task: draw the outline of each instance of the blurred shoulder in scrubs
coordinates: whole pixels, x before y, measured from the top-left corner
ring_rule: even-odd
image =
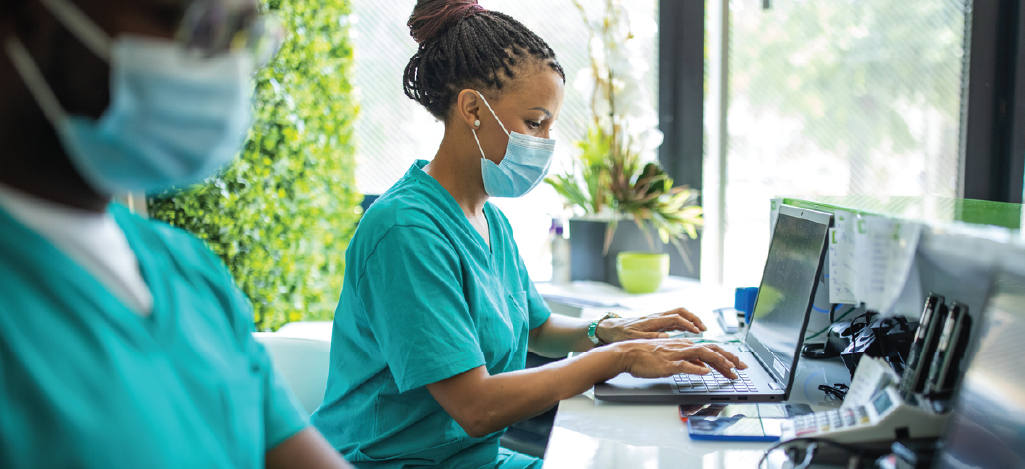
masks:
[[[702,330],[701,320],[684,308],[633,319],[584,320],[553,315],[529,278],[507,218],[489,201],[491,197],[521,197],[541,183],[550,167],[556,147],[550,133],[563,105],[565,75],[548,43],[510,16],[482,8],[473,0],[419,0],[407,24],[419,46],[404,75],[405,92],[445,125],[434,160],[417,162],[365,214],[347,251],[344,286],[334,320],[328,390],[312,421],[347,459],[359,467],[394,468],[423,465],[466,468],[539,468],[541,460],[500,447],[499,438],[508,426],[543,412],[560,402],[623,372],[650,378],[682,373],[708,373],[711,366],[732,377],[732,367],[745,367],[736,357],[720,349],[667,338],[666,330]],[[582,354],[541,367],[524,369],[527,350],[550,357],[565,357],[571,350]],[[396,135],[411,130],[393,125]]]
[[[349,467],[307,421],[261,345],[252,340],[252,309],[221,263],[200,241],[181,231],[134,215],[111,202],[113,194],[151,192],[201,181],[230,161],[239,149],[251,124],[252,73],[275,53],[285,34],[276,21],[260,15],[253,0],[4,0],[0,8],[0,286],[0,467],[171,468]]]

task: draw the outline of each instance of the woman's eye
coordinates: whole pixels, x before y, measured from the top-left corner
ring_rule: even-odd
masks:
[[[537,129],[541,127],[541,123],[539,122],[528,121],[530,120],[526,121],[527,124],[530,129]]]

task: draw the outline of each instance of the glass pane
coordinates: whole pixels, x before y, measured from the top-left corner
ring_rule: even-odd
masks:
[[[405,96],[402,86],[403,73],[408,60],[417,51],[417,45],[410,36],[406,23],[412,10],[412,2],[384,2],[372,0],[353,0],[351,17],[354,54],[354,85],[360,108],[355,125],[357,152],[357,186],[363,194],[381,194],[399,179],[416,159],[432,159],[443,135],[443,126],[419,105]]]
[[[376,0],[354,0],[352,15],[355,53],[355,85],[360,104],[360,114],[356,123],[357,151],[357,183],[364,194],[381,194],[397,181],[416,159],[433,159],[444,129],[429,113],[403,94],[402,75],[408,60],[416,52],[416,44],[409,35],[406,24],[414,2],[383,2]],[[590,114],[585,97],[573,86],[580,73],[589,73],[588,32],[579,12],[571,0],[480,0],[480,6],[507,14],[520,21],[548,42],[554,50],[567,75],[565,101],[551,137],[558,141],[552,173],[564,172],[576,155],[575,141],[585,137]],[[551,273],[550,256],[545,245],[552,215],[560,213],[563,205],[554,190],[543,184],[527,195],[517,199],[493,199],[509,219],[514,229],[520,252],[534,281],[549,280]],[[624,2],[637,17],[656,18],[656,0],[631,0]],[[648,89],[653,103],[657,92],[656,40],[645,51],[645,59],[653,66]],[[603,0],[582,0],[587,7],[597,8]]]
[[[769,201],[771,197],[825,195],[956,196],[965,20],[964,0],[885,0],[827,1],[775,0],[764,10],[762,0],[734,0],[730,1],[729,94],[724,283],[728,285],[758,285],[767,247]]]

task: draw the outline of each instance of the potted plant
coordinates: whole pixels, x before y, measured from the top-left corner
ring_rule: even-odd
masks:
[[[602,280],[619,284],[615,266],[617,229],[627,246],[638,238],[645,239],[647,253],[662,254],[666,245],[674,246],[689,273],[697,274],[684,243],[685,238],[694,239],[703,223],[702,208],[697,205],[698,192],[686,186],[673,187],[673,181],[654,159],[654,151],[662,143],[662,133],[657,129],[658,119],[644,82],[649,67],[640,54],[641,37],[633,33],[629,14],[619,0],[603,0],[603,12],[593,16],[580,0],[574,1],[590,31],[590,67],[579,75],[576,85],[590,100],[592,116],[586,139],[576,143],[580,152],[568,174],[556,175],[545,179],[562,197],[576,218],[571,221],[570,232],[574,266],[584,266],[576,269],[600,275],[587,276],[577,273],[574,277]],[[581,232],[586,225],[582,221],[602,225],[604,232],[600,255],[580,245],[595,237]],[[604,268],[587,267],[588,261],[582,257],[603,258]],[[633,233],[622,233],[621,221],[632,221],[636,228]],[[638,28],[649,32],[655,28]]]

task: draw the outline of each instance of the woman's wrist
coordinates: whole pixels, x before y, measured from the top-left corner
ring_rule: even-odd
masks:
[[[596,337],[606,344],[610,344],[624,340],[620,332],[622,328],[621,326],[622,318],[607,318],[599,323],[595,332]]]
[[[620,342],[618,343],[596,348],[586,354],[597,357],[601,357],[601,364],[599,370],[601,375],[597,377],[597,382],[607,381],[629,370],[630,354],[630,344]]]

